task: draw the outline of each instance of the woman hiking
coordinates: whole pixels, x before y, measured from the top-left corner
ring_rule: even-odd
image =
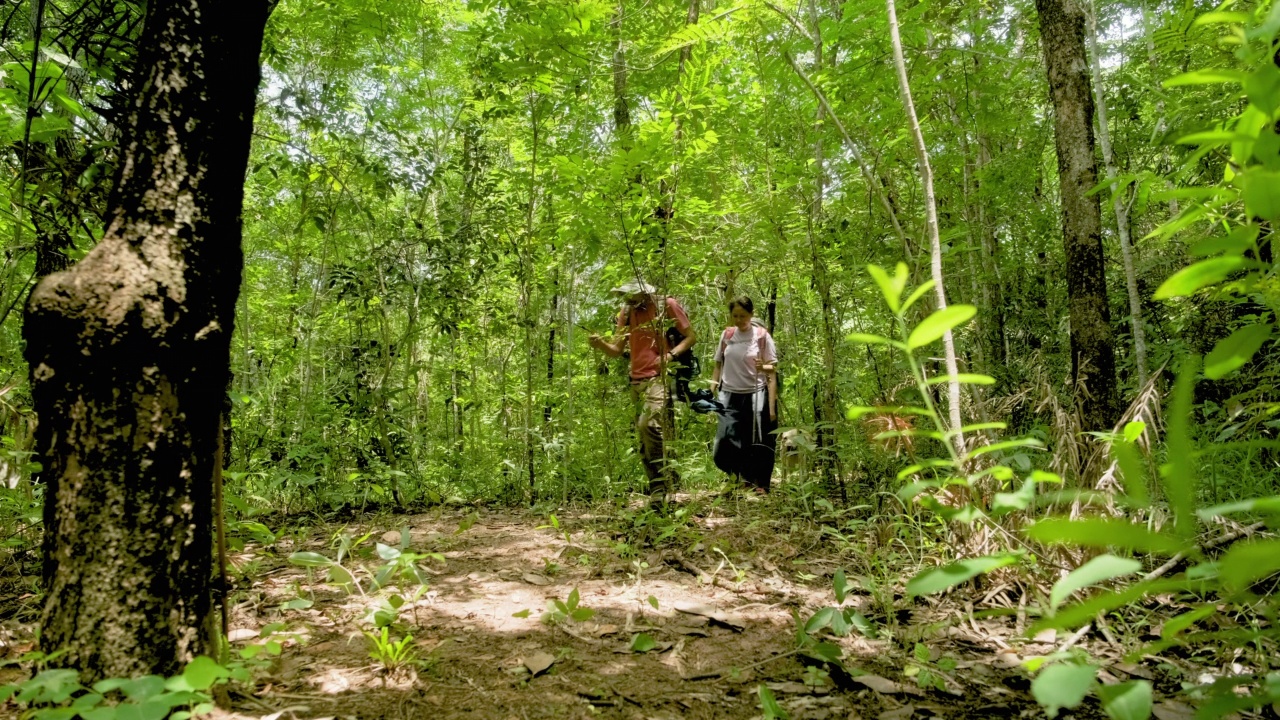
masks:
[[[728,304],[732,325],[722,333],[715,355],[711,386],[726,409],[720,417],[713,450],[713,461],[722,471],[738,477],[759,494],[769,493],[775,459],[777,416],[777,391],[775,369],[777,354],[773,339],[765,328],[753,322],[754,304],[746,295],[734,298]]]

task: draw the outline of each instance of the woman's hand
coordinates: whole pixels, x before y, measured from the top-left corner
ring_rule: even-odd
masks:
[[[717,379],[712,379],[709,383],[711,392],[714,394],[718,392],[720,384],[720,381]]]
[[[776,422],[777,416],[776,407],[771,407],[769,411],[769,418],[771,422]]]

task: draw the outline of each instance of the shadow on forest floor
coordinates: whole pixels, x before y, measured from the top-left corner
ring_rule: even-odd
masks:
[[[881,628],[879,639],[829,637],[843,648],[846,666],[865,672],[865,676],[828,678],[789,653],[796,647],[796,620],[834,603],[830,578],[835,569],[861,564],[853,547],[769,515],[770,500],[737,511],[695,501],[678,538],[685,551],[634,548],[625,522],[596,515],[560,515],[560,529],[546,527],[546,518],[517,511],[438,511],[311,528],[266,548],[251,545],[229,557],[240,578],[233,597],[230,638],[236,646],[259,641],[262,629],[283,622],[285,646],[248,695],[232,691],[214,718],[618,718],[760,718],[759,686],[767,685],[792,720],[1039,717],[1020,660],[1053,652],[1066,638],[1021,638],[1023,589],[1006,584],[928,602],[856,592],[846,599]],[[396,546],[402,528],[408,528],[410,551],[443,553],[445,561],[427,560],[429,590],[415,598],[413,588],[358,592],[323,583],[323,573],[290,565],[288,555],[301,549],[334,557],[328,542],[344,529],[355,536],[372,531],[367,550],[379,539]],[[397,592],[406,598],[390,636],[410,635],[419,666],[389,671],[370,656],[371,613]],[[566,601],[575,589],[590,619],[545,623],[540,618],[551,600]],[[343,564],[368,585],[381,561],[372,553]],[[1154,678],[1152,667],[1116,664],[1103,672]],[[656,646],[647,652],[632,652],[633,638],[643,632]],[[1102,717],[1091,700],[1068,717]],[[921,690],[921,670],[932,675],[934,686]],[[887,581],[900,589],[905,577]]]

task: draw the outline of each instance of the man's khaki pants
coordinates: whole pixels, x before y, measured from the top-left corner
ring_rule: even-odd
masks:
[[[665,472],[664,447],[664,425],[669,427],[673,419],[669,392],[659,378],[645,379],[631,383],[632,396],[637,408],[636,429],[640,445],[640,458],[645,472],[649,480],[649,495],[664,495],[675,490],[674,470]]]

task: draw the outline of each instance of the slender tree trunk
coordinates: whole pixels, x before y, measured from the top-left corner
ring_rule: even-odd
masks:
[[[623,34],[623,21],[625,17],[625,0],[618,0],[615,9],[615,15],[611,24],[614,43],[614,49],[611,63],[614,99],[613,115],[615,126],[615,134],[623,150],[628,152],[632,146],[632,129],[627,94],[627,72]]]
[[[947,307],[942,264],[942,254],[932,173],[928,152],[912,99],[901,42],[894,0],[886,0],[890,32],[900,91],[915,145],[923,187],[927,229],[931,244],[931,274],[933,278],[937,309],[942,310]],[[945,364],[948,375],[952,378],[948,383],[949,422],[957,455],[964,455],[965,445],[960,408],[960,385],[956,377],[959,373],[953,335],[949,329],[943,336]]]
[[[673,165],[671,177],[662,177],[659,182],[660,207],[655,211],[661,225],[660,247],[665,248],[670,232],[670,222],[673,217],[678,181],[678,166]],[[676,79],[675,105],[681,105],[683,98],[679,86],[683,78],[692,53],[692,44],[681,47]],[[686,22],[686,27],[697,24],[699,20],[700,0],[689,0]],[[684,113],[676,113],[673,148],[679,150],[683,137]]]
[[[46,603],[40,628],[43,651],[65,651],[57,663],[80,669],[83,679],[174,673],[195,656],[207,652],[217,623],[211,596],[214,480],[223,398],[229,379],[229,347],[242,269],[241,212],[263,31],[269,10],[268,0],[159,0],[148,3],[137,74],[121,122],[121,153],[104,238],[86,258],[70,270],[49,276],[30,295],[24,327],[33,401],[39,420],[36,447],[46,490],[44,553]]]
[[[827,108],[821,101],[817,107],[814,128],[813,152],[815,171],[814,181],[815,191],[809,215],[808,231],[810,244],[813,280],[819,295],[822,326],[823,350],[823,374],[818,388],[815,388],[814,409],[816,430],[814,439],[819,452],[818,464],[822,468],[825,481],[830,490],[837,491],[842,503],[849,502],[843,476],[837,474],[835,432],[838,401],[836,390],[836,360],[837,332],[835,327],[830,275],[826,264],[825,197],[826,183],[824,130]],[[816,4],[813,0],[808,1],[808,10],[811,29],[808,34],[814,44],[814,68],[821,71],[824,64],[824,46]]]
[[[974,132],[976,148],[973,176],[973,189],[976,212],[976,222],[980,243],[983,277],[983,295],[988,304],[987,340],[988,356],[995,372],[991,373],[999,379],[1008,374],[1002,369],[1007,365],[1008,343],[1006,324],[1005,291],[999,263],[999,243],[988,217],[983,187],[985,170],[990,163],[990,138],[985,134],[981,123],[977,123]],[[985,37],[985,27],[981,21],[981,5],[974,12],[971,33],[979,46]],[[981,91],[977,88],[981,83],[974,82],[973,101],[981,106],[984,101]],[[975,54],[972,60],[975,72],[981,72],[984,55]]]
[[[534,322],[533,300],[535,273],[533,265],[535,218],[537,203],[537,182],[539,139],[538,108],[538,96],[534,92],[530,96],[532,147],[530,167],[529,191],[523,247],[520,251],[521,259],[521,315],[525,330],[526,364],[524,422],[524,435],[530,505],[536,502],[536,468],[533,432],[534,376],[533,368],[538,353],[534,337]]]
[[[1137,376],[1137,389],[1145,388],[1147,377],[1147,350],[1142,316],[1141,299],[1138,291],[1130,233],[1128,207],[1114,181],[1117,173],[1110,142],[1105,92],[1102,83],[1097,38],[1096,13],[1090,12],[1088,38],[1091,57],[1091,70],[1097,110],[1098,137],[1106,170],[1107,179],[1111,181],[1112,201],[1121,252],[1130,312],[1130,322],[1134,345]]]
[[[1148,57],[1148,66],[1154,94],[1156,98],[1155,107],[1157,119],[1152,135],[1152,141],[1160,143],[1164,169],[1170,167],[1172,163],[1168,147],[1161,140],[1167,125],[1165,109],[1164,91],[1158,69],[1158,59],[1154,42],[1153,25],[1147,0],[1141,0],[1141,8],[1144,36]],[[1170,217],[1178,216],[1179,208],[1177,198],[1170,197],[1167,205]],[[1166,189],[1173,190],[1173,182],[1165,180]]]
[[[1088,57],[1085,48],[1085,16],[1079,0],[1036,0],[1050,93],[1054,111],[1055,138],[1058,161],[1070,323],[1070,343],[1072,359],[1072,383],[1085,430],[1109,430],[1118,416],[1113,333],[1106,291],[1105,262],[1101,239],[1101,218],[1098,197],[1087,194],[1097,183],[1093,121],[1094,106],[1090,86]]]

